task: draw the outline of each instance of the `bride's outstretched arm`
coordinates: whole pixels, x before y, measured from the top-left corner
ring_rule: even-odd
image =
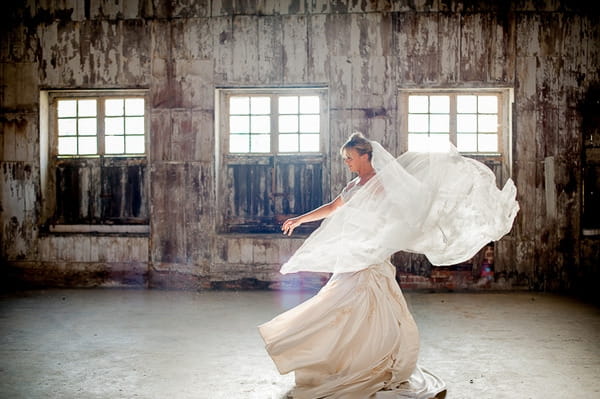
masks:
[[[293,233],[294,229],[304,223],[323,219],[330,215],[337,208],[342,205],[343,201],[339,195],[334,200],[315,209],[302,215],[292,218],[288,219],[283,223],[282,228],[283,234],[290,236]]]

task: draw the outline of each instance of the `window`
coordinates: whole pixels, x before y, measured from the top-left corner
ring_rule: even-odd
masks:
[[[271,153],[273,148],[279,153],[306,153],[311,152],[318,153],[320,149],[320,121],[321,115],[319,95],[269,95],[259,94],[257,95],[234,95],[229,98],[229,153]]]
[[[503,154],[507,146],[504,141],[509,129],[507,108],[508,90],[452,91],[424,91],[402,91],[400,104],[405,104],[400,111],[400,115],[406,115],[403,125],[404,137],[406,138],[405,149],[411,151],[446,151],[449,141],[462,153],[486,156],[497,156]]]
[[[135,97],[123,98],[82,98],[78,99],[66,98],[57,98],[57,123],[58,142],[57,156],[131,155],[140,155],[145,153],[144,98]]]
[[[87,226],[86,231],[110,231],[110,229],[89,228],[90,225],[148,225],[148,219],[148,172],[146,155],[148,123],[144,90],[78,90],[74,91],[46,91],[41,94],[41,115],[46,115],[47,121],[40,124],[42,133],[41,146],[42,158],[47,160],[43,166],[44,196],[44,217],[55,231],[80,231],[59,228],[55,226]],[[128,232],[121,228],[113,231]],[[141,230],[133,227],[132,232]]]
[[[269,233],[280,232],[281,222],[289,217],[303,213],[322,204],[326,194],[322,189],[328,182],[327,164],[328,142],[325,138],[327,129],[327,91],[323,88],[300,88],[296,89],[217,89],[220,110],[217,114],[218,149],[217,164],[218,175],[219,231],[226,233]],[[300,227],[299,233],[312,231],[318,224],[308,224]]]

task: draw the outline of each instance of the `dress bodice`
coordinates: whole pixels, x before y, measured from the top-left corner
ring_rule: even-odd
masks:
[[[356,178],[350,181],[341,192],[341,197],[344,202],[348,202],[353,195],[360,189],[361,185],[358,184],[359,180],[359,177],[356,177]]]

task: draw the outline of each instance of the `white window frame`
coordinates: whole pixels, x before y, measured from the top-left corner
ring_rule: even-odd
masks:
[[[55,213],[55,204],[54,172],[58,161],[71,159],[116,158],[124,159],[129,158],[140,161],[149,159],[150,149],[150,104],[147,89],[45,89],[40,91],[40,116],[39,120],[40,136],[40,169],[42,200],[41,220],[45,221]],[[144,97],[144,142],[145,152],[141,154],[107,154],[85,155],[71,155],[59,156],[58,152],[57,99],[113,98],[128,98],[131,97]],[[54,233],[135,234],[147,235],[149,231],[149,225],[130,224],[132,225],[53,225],[49,226],[49,232]],[[100,149],[100,142],[103,138],[98,137]],[[148,193],[151,191],[148,184]]]
[[[290,87],[222,87],[215,89],[215,177],[217,208],[217,230],[220,231],[225,224],[223,212],[225,208],[224,199],[224,186],[227,185],[225,171],[230,161],[234,163],[238,161],[261,164],[272,162],[273,159],[289,159],[293,157],[305,159],[311,162],[322,162],[323,170],[329,170],[329,94],[327,86],[315,85],[316,86]],[[320,113],[320,129],[319,136],[320,148],[318,152],[278,152],[277,131],[273,126],[278,115],[271,108],[271,143],[270,152],[261,152],[231,153],[229,142],[229,97],[234,96],[246,96],[249,95],[271,95],[276,96],[295,95],[318,95],[320,99],[319,103]],[[329,183],[329,173],[323,175],[323,183],[326,187]],[[328,199],[328,194],[324,195]],[[247,233],[251,235],[256,233]]]
[[[110,90],[105,89],[101,90],[58,90],[48,91],[50,129],[49,134],[50,156],[55,159],[82,158],[112,157],[121,158],[140,158],[148,156],[150,119],[149,114],[149,102],[147,96],[147,90],[133,89],[120,89]],[[128,153],[105,154],[104,131],[105,116],[104,113],[104,100],[109,99],[122,99],[125,98],[144,98],[144,153]],[[80,99],[94,99],[98,100],[97,108],[99,110],[96,116],[97,130],[96,136],[97,142],[97,154],[58,154],[58,100],[78,100]]]
[[[456,101],[453,101],[457,95],[488,95],[492,94],[498,97],[498,152],[462,152],[463,155],[479,158],[498,159],[510,169],[512,148],[511,143],[511,127],[512,123],[511,114],[511,108],[513,101],[513,88],[500,88],[402,88],[398,90],[398,111],[400,131],[400,149],[402,152],[409,151],[408,140],[408,99],[410,95],[451,95],[450,110],[450,142],[456,146],[457,135],[456,128]]]
[[[328,95],[326,87],[304,87],[300,88],[231,88],[217,89],[215,98],[217,102],[215,112],[217,121],[217,141],[220,145],[223,154],[234,156],[257,156],[280,155],[301,155],[322,154],[326,153],[327,149],[328,113]],[[229,99],[235,96],[267,96],[271,97],[271,113],[270,152],[230,152],[229,107]],[[319,134],[319,151],[305,151],[283,152],[278,151],[278,141],[280,133],[278,131],[278,109],[277,98],[283,96],[319,96],[320,99],[319,104],[320,129]],[[218,152],[218,157],[220,157],[221,151]]]

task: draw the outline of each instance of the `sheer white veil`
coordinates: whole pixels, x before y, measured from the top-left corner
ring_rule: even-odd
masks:
[[[502,190],[497,189],[495,175],[487,166],[472,159],[462,157],[452,145],[447,153],[421,153],[407,152],[396,159],[378,143],[371,140],[373,149],[372,164],[377,173],[346,202],[329,216],[280,269],[283,274],[301,271],[328,272],[336,273],[357,271],[385,261],[394,253],[400,250],[425,254],[433,265],[446,265],[455,264],[471,259],[485,244],[499,239],[509,232],[519,208],[514,183],[509,179]]]

